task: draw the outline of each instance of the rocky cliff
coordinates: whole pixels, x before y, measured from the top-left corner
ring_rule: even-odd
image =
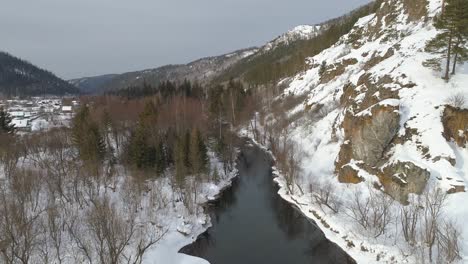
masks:
[[[458,93],[468,94],[462,86],[468,84],[468,76],[464,74],[455,75],[450,84],[446,84],[437,73],[423,66],[423,62],[432,56],[424,51],[425,43],[435,36],[436,32],[432,25],[432,20],[435,14],[440,11],[441,1],[435,0],[390,0],[382,2],[381,6],[375,14],[362,18],[355,26],[352,31],[331,48],[310,59],[310,69],[304,74],[293,78],[285,93],[299,95],[308,94],[304,107],[316,104],[329,104],[337,107],[318,123],[333,119],[326,127],[338,142],[329,142],[338,146],[332,156],[335,162],[333,170],[338,177],[339,181],[345,183],[359,183],[366,180],[378,183],[384,191],[404,203],[410,193],[421,193],[429,180],[437,180],[450,191],[452,186],[457,186],[457,190],[464,190],[464,174],[457,170],[457,162],[452,141],[458,143],[458,147],[466,147],[466,110],[459,109],[450,105],[450,97]],[[312,155],[322,155],[320,146]],[[327,65],[324,71],[319,70],[322,64]]]
[[[349,33],[343,36],[335,45],[308,59],[309,70],[294,77],[283,79],[279,85],[287,87],[279,98],[294,98],[301,103],[287,109],[285,115],[294,119],[288,129],[288,140],[296,143],[301,153],[301,172],[297,183],[299,192],[290,188],[283,194],[302,206],[309,203],[315,185],[332,186],[345,205],[349,206],[356,193],[385,193],[401,204],[406,204],[416,195],[433,188],[439,188],[449,196],[444,220],[465,221],[468,211],[462,205],[468,201],[465,184],[468,180],[468,106],[465,102],[468,97],[468,74],[461,69],[448,83],[441,78],[442,73],[423,66],[424,62],[437,56],[425,51],[426,43],[435,37],[437,31],[433,26],[433,18],[441,12],[442,0],[385,0],[379,2],[380,6],[375,14],[361,18]],[[344,220],[348,215],[332,216],[325,210],[323,214],[314,213],[312,217],[328,223],[324,227],[334,226],[330,222],[343,226],[350,226]],[[330,236],[337,234],[347,241],[349,248],[354,246],[348,240],[355,229],[351,227],[345,235],[333,229]],[[386,262],[398,263],[404,259],[397,260],[391,257]],[[468,235],[468,228],[462,227],[462,235]],[[468,240],[463,240],[463,248],[468,248]],[[361,245],[361,251],[369,250]],[[285,179],[285,185],[291,184]]]

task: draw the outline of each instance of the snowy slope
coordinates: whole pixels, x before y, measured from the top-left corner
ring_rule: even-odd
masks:
[[[285,177],[279,176],[276,180],[283,187],[280,192],[283,197],[299,206],[304,213],[312,218],[322,227],[329,238],[347,250],[360,263],[376,263],[376,257],[381,261],[391,263],[416,263],[415,256],[409,253],[410,249],[399,243],[398,228],[379,238],[371,239],[353,225],[346,213],[335,214],[319,208],[311,199],[310,185],[319,183],[325,185],[331,183],[336,189],[335,193],[345,205],[357,190],[367,195],[373,188],[367,187],[375,183],[382,184],[382,190],[403,201],[414,193],[437,186],[448,192],[456,186],[462,190],[468,179],[468,150],[444,138],[443,113],[452,96],[458,94],[468,98],[468,74],[462,69],[447,83],[441,79],[441,74],[423,66],[423,62],[434,57],[424,51],[425,43],[438,33],[432,25],[432,19],[440,10],[442,0],[386,0],[375,14],[360,19],[351,32],[341,38],[338,43],[309,60],[311,67],[308,71],[282,82],[289,84],[282,97],[295,96],[299,98],[306,97],[305,101],[288,112],[290,117],[302,112],[302,117],[290,125],[290,138],[299,146],[302,156],[300,178],[297,183],[304,192],[287,190]],[[465,239],[462,243],[464,260],[468,262],[468,227],[462,225],[468,215],[468,208],[461,207],[468,199],[466,192],[451,193],[443,218],[458,221]],[[400,164],[405,164],[410,172],[405,172],[408,177],[399,179],[405,187],[396,191],[392,189],[397,175],[385,175],[389,171],[400,171]],[[320,65],[325,61],[327,66],[325,73],[321,76],[319,72]],[[368,154],[379,149],[381,156],[373,157]],[[368,130],[374,134],[376,143],[370,141]],[[352,172],[343,176],[345,167]],[[426,171],[429,176],[426,182],[424,176]],[[395,127],[395,133],[381,130],[391,130]],[[385,184],[384,179],[391,179],[390,183]],[[315,114],[317,109],[327,109],[319,111],[320,115]],[[419,178],[411,182],[413,176]]]
[[[275,48],[281,45],[287,45],[292,42],[300,40],[308,40],[313,38],[320,34],[323,26],[319,25],[299,25],[292,29],[275,39],[269,42],[260,49],[260,52],[265,52]]]

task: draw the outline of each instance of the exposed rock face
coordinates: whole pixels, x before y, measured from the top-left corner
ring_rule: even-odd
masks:
[[[321,82],[323,83],[327,83],[329,82],[338,76],[342,75],[345,71],[346,67],[358,63],[357,59],[353,58],[352,59],[348,59],[344,60],[339,63],[333,64],[328,66],[325,72],[321,78]]]
[[[444,137],[449,141],[453,140],[461,147],[466,147],[468,139],[468,109],[461,109],[450,106],[446,106],[442,119],[444,127]]]
[[[340,169],[339,174],[338,180],[343,183],[348,183],[357,184],[364,181],[364,179],[363,178],[359,176],[358,171],[348,164],[346,165],[345,165]]]
[[[426,0],[404,0],[403,2],[405,9],[408,13],[408,19],[411,21],[415,21],[419,20],[427,14],[427,9],[428,1]]]
[[[446,192],[449,194],[459,193],[462,192],[466,192],[465,187],[464,185],[452,185],[452,187]]]
[[[343,173],[346,173],[341,168],[352,159],[364,162],[366,166],[373,167],[377,165],[381,159],[385,150],[395,136],[399,128],[399,124],[400,118],[397,106],[380,105],[376,105],[369,110],[369,114],[359,116],[347,115],[343,123],[344,132],[348,143],[342,146],[337,163],[337,170],[340,176],[340,179],[344,180]]]
[[[379,175],[381,183],[384,187],[386,192],[396,200],[400,201],[402,203],[407,203],[409,193],[421,194],[425,188],[430,175],[429,171],[428,171],[417,166],[410,162],[397,162],[397,163],[384,167]]]
[[[370,60],[368,60],[363,68],[364,70],[368,70],[377,65],[381,62],[391,57],[395,54],[395,52],[393,48],[389,48],[386,53],[382,56],[381,56],[375,52],[374,53],[372,56]]]
[[[419,194],[425,190],[429,177],[435,177],[442,182],[440,186],[451,193],[464,191],[463,181],[456,165],[456,157],[451,147],[442,136],[440,121],[441,100],[446,96],[443,84],[439,79],[426,72],[423,63],[426,57],[425,45],[433,36],[432,19],[441,10],[438,1],[418,0],[386,0],[376,2],[380,7],[375,14],[361,18],[354,26],[352,30],[330,49],[314,57],[310,61],[315,67],[292,81],[289,91],[308,94],[306,110],[312,112],[319,106],[338,102],[338,106],[328,118],[319,119],[315,128],[330,129],[332,134],[330,142],[341,144],[338,152],[336,147],[331,157],[335,158],[335,172],[340,182],[357,184],[367,180],[402,203],[408,202],[408,195],[412,193]],[[460,146],[467,146],[468,132],[467,110],[447,108],[444,114],[445,138],[456,141]],[[313,145],[314,149],[310,151],[316,157],[322,153],[329,154],[329,148]],[[325,69],[317,70],[323,60],[328,63]],[[314,137],[319,138],[323,142],[322,136],[312,132]]]
[[[341,125],[344,131],[345,138],[335,165],[339,180],[346,183],[358,183],[364,180],[360,176],[358,170],[365,171],[372,175],[377,175],[387,193],[402,202],[406,202],[409,193],[421,193],[424,189],[431,173],[409,162],[397,162],[391,166],[382,167],[387,160],[387,155],[398,140],[397,134],[400,128],[399,90],[416,86],[412,81],[399,82],[408,78],[403,74],[398,77],[387,75],[383,75],[377,78],[371,73],[374,67],[397,54],[400,48],[399,44],[397,43],[386,50],[364,53],[365,62],[362,67],[363,72],[356,83],[349,83],[344,86],[340,102],[346,114]],[[384,44],[399,39],[401,35],[397,28],[387,27],[383,32],[382,27],[397,22],[403,9],[408,17],[408,21],[418,21],[427,15],[427,0],[408,0],[398,1],[384,1],[369,27],[355,27],[353,32],[348,39],[348,43],[354,48],[359,48],[368,41],[377,40]],[[385,104],[388,100],[392,104]],[[323,78],[327,81],[332,78]]]

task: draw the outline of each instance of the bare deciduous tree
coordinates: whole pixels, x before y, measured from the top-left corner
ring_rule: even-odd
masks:
[[[107,197],[94,202],[94,206],[90,210],[87,216],[87,223],[89,226],[91,235],[93,238],[95,248],[99,259],[102,264],[110,263],[115,264],[120,263],[124,251],[135,234],[136,226],[136,208],[127,211],[125,216],[119,211],[115,207],[109,200]]]
[[[410,201],[408,205],[400,204],[400,220],[402,231],[404,237],[406,242],[407,242],[411,245],[415,245],[417,238],[418,226],[420,221],[422,210],[420,198],[418,198]]]
[[[312,196],[312,200],[316,202],[320,207],[323,212],[324,210],[323,205],[330,209],[334,213],[338,213],[342,205],[341,199],[337,196],[336,187],[332,182],[328,181],[324,183],[317,180],[313,180],[314,178],[313,176],[309,176],[309,179],[312,179],[309,185],[309,188]]]
[[[439,231],[440,219],[442,212],[443,208],[446,204],[447,194],[439,188],[428,190],[424,193],[423,202],[423,225],[422,229],[424,240],[428,248],[429,252],[429,259],[432,263],[433,259],[433,248],[437,240],[437,235]]]
[[[394,199],[379,190],[374,190],[369,186],[369,195],[363,196],[361,192],[355,191],[353,195],[353,199],[351,204],[348,208],[348,215],[358,223],[362,227],[372,232],[372,235],[376,238],[384,234],[394,217],[392,211],[392,207],[394,203]]]
[[[457,226],[449,221],[444,221],[444,223],[439,227],[437,236],[438,262],[441,263],[452,263],[461,258],[460,250],[461,234]]]

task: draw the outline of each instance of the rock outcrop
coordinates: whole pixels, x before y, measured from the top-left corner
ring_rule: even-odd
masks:
[[[453,141],[457,143],[461,147],[466,147],[468,140],[468,109],[463,109],[457,108],[450,106],[446,106],[443,115],[442,120],[444,127],[444,137],[449,141]]]
[[[385,192],[394,198],[402,203],[406,203],[408,199],[408,194],[411,193],[420,194],[424,191],[427,182],[430,176],[430,172],[426,170],[421,168],[410,162],[398,162],[384,167],[378,175],[381,183],[383,185]]]
[[[390,105],[383,105],[377,104],[357,116],[352,115],[348,113],[343,123],[346,143],[342,147],[336,165],[336,169],[341,182],[353,183],[357,182],[356,178],[350,177],[350,169],[345,169],[345,165],[352,160],[361,161],[368,167],[372,168],[378,165],[381,161],[385,151],[395,136],[398,131],[400,119],[398,106]]]

